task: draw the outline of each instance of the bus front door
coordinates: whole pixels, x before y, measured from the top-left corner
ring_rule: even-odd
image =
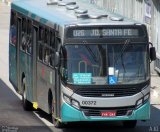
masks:
[[[16,72],[17,76],[16,74],[17,78],[17,92],[18,90],[21,94],[22,90],[21,89],[20,74],[20,46],[21,38],[22,24],[22,20],[19,16],[18,18],[17,22],[18,20],[17,25],[17,43],[16,47],[17,45],[16,50],[17,48],[16,55],[16,59],[17,65],[16,63],[16,68],[17,74]]]
[[[32,81],[33,81],[32,86],[32,90],[33,94],[32,92],[33,99],[33,102],[37,102],[37,83],[36,85],[37,81],[37,50],[38,36],[38,29],[34,24],[32,30],[33,28],[33,43],[32,56],[33,54],[32,63],[32,77],[33,77]]]

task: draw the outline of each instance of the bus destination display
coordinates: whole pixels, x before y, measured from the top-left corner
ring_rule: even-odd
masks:
[[[140,30],[138,29],[132,29],[134,28],[130,29],[128,28],[124,29],[118,28],[119,29],[115,28],[117,29],[112,29],[108,28],[110,29],[73,29],[69,30],[69,32],[67,34],[68,37],[71,38],[102,38],[117,37],[137,37],[141,36]]]

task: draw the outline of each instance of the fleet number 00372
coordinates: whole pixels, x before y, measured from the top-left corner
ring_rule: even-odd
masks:
[[[95,106],[97,102],[95,101],[82,101],[82,105]]]

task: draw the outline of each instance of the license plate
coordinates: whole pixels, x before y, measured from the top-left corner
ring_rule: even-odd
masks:
[[[105,112],[101,112],[101,116],[104,117],[115,117],[116,116],[116,112],[114,111],[109,111]]]

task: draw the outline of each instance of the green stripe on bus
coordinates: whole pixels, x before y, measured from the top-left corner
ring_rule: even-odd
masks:
[[[106,116],[105,118],[99,117],[85,117],[82,112],[65,103],[63,104],[62,109],[62,122],[66,122],[83,121],[114,121],[119,120],[117,121],[126,120],[146,120],[150,118],[150,103],[148,102],[143,105],[143,106],[138,109],[134,111],[132,115],[127,117],[128,116],[124,117],[126,116],[107,118]],[[73,114],[68,114],[71,113]]]
[[[17,11],[22,13],[23,14],[28,16],[29,12],[26,10],[24,10],[24,9],[13,4],[12,3],[11,8]]]
[[[15,5],[16,4],[13,4],[11,5],[12,9],[13,9],[27,16],[32,18],[33,19],[35,20],[37,16],[37,15],[32,13],[31,16],[29,16],[29,11],[26,10],[20,7]],[[40,21],[38,21],[44,24],[45,24],[49,21],[43,18],[40,18]]]

